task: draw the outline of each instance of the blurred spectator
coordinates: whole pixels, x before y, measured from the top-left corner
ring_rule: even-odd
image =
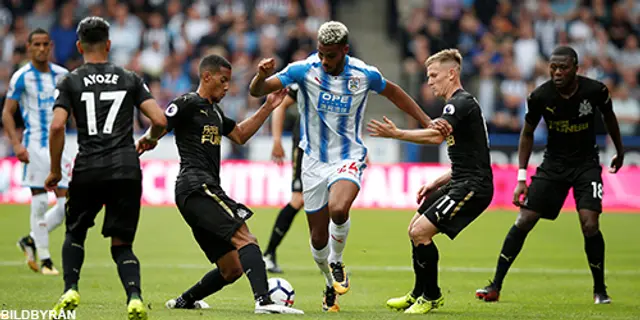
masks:
[[[72,56],[76,54],[76,41],[77,39],[74,21],[73,8],[66,4],[61,11],[59,21],[52,29],[50,33],[50,37],[54,44],[53,49],[54,60],[59,64],[65,65]]]
[[[29,30],[33,30],[37,28],[41,28],[45,30],[50,30],[54,23],[56,16],[51,14],[54,8],[54,0],[38,0],[35,5],[32,12],[27,15],[27,27]]]
[[[137,16],[130,14],[129,9],[126,3],[118,3],[114,9],[115,16],[110,27],[111,53],[111,61],[118,65],[127,66],[131,61],[132,57],[134,57],[140,46],[143,27],[141,20]]]
[[[637,99],[634,99],[629,96],[629,88],[625,85],[621,85],[617,89],[612,100],[614,110],[620,126],[620,131],[623,136],[629,136],[638,134],[638,124],[640,124],[640,104]]]

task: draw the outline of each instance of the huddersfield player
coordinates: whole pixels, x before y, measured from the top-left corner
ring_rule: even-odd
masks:
[[[603,236],[599,229],[599,217],[602,210],[602,177],[595,131],[596,108],[601,113],[617,152],[610,163],[609,173],[615,173],[623,166],[624,152],[617,120],[613,110],[609,91],[603,83],[578,75],[578,58],[575,50],[567,46],[560,46],[553,51],[549,64],[550,80],[537,87],[530,95],[527,102],[528,108],[520,138],[518,184],[514,192],[513,203],[521,209],[518,217],[506,236],[498,261],[493,281],[484,288],[477,290],[476,296],[485,301],[498,301],[505,276],[523,246],[526,237],[541,218],[552,220],[557,218],[569,192],[572,187],[584,238],[585,249],[594,284],[593,291],[595,304],[609,304],[611,300],[607,293],[604,278],[604,260],[605,248]],[[543,117],[549,130],[543,163],[538,167],[529,187],[526,183],[526,170],[532,150],[535,129]]]
[[[444,298],[438,284],[438,266],[439,252],[432,238],[440,232],[453,239],[488,207],[493,198],[493,176],[490,164],[489,143],[485,120],[477,100],[462,88],[460,77],[462,58],[457,49],[445,49],[428,58],[425,64],[427,69],[428,83],[435,95],[444,98],[446,102],[442,117],[436,120],[434,126],[452,127],[452,133],[447,136],[435,129],[411,130],[399,130],[392,121],[384,117],[384,124],[373,119],[367,129],[375,136],[386,137],[423,144],[439,144],[446,140],[451,161],[451,170],[419,190],[417,200],[422,203],[409,224],[409,233],[412,243],[413,266],[415,275],[415,284],[413,290],[402,297],[389,299],[386,306],[412,314],[423,314],[440,307],[444,304]]]
[[[351,288],[343,261],[343,253],[350,227],[349,211],[359,191],[367,152],[361,137],[363,115],[367,104],[368,92],[372,90],[386,97],[399,108],[412,116],[424,127],[430,126],[431,120],[420,108],[400,87],[384,78],[378,69],[348,55],[348,29],[341,22],[329,21],[320,26],[317,36],[317,52],[304,60],[289,64],[284,70],[272,76],[275,66],[275,59],[266,59],[260,62],[258,72],[251,81],[250,92],[253,96],[263,96],[295,83],[299,84],[298,104],[301,126],[301,140],[299,146],[304,152],[302,163],[303,200],[310,231],[312,256],[327,281],[322,310],[337,312],[336,294],[345,294]]]

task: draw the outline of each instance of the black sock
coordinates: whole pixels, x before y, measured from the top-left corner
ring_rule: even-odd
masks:
[[[277,248],[288,231],[296,215],[299,210],[291,206],[291,202],[284,207],[280,211],[277,218],[272,231],[269,243],[265,252],[267,254],[275,255],[276,250]]]
[[[429,300],[434,300],[440,298],[441,292],[438,283],[438,265],[439,255],[438,250],[434,242],[427,245],[419,244],[415,249],[418,264],[422,265],[423,277],[423,296]]]
[[[604,280],[604,267],[605,245],[602,234],[599,230],[596,234],[590,237],[585,237],[585,250],[593,278],[594,286],[594,292],[605,292],[606,288]]]
[[[133,253],[131,245],[124,245],[122,246],[112,246],[111,251],[112,257],[117,266],[118,273],[127,295],[127,302],[133,298],[141,299],[140,265],[138,259]]]
[[[493,283],[499,291],[500,290],[505,277],[510,267],[521,250],[527,235],[529,231],[524,231],[515,225],[513,225],[509,231],[504,241],[503,246],[498,261]]]
[[[425,272],[422,264],[418,262],[417,257],[416,251],[416,247],[411,241],[412,251],[412,255],[413,267],[415,279],[414,287],[412,292],[412,296],[416,298],[422,295],[424,290],[424,276]]]
[[[180,298],[184,301],[185,305],[180,305],[177,307],[191,306],[196,301],[201,300],[214,293],[220,290],[225,286],[231,283],[223,278],[218,268],[217,268],[204,275],[202,279],[182,294]],[[177,304],[179,304],[179,300]]]
[[[70,233],[66,233],[64,243],[63,242],[62,254],[63,276],[65,285],[64,292],[70,289],[78,290],[78,284],[85,253],[84,250],[84,243],[85,237],[81,237],[75,236]]]
[[[252,243],[240,248],[238,251],[241,264],[246,275],[249,280],[256,301],[269,301],[267,277],[265,265],[264,261],[263,261],[260,249],[257,245]]]

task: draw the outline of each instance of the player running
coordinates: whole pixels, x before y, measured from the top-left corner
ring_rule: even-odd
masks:
[[[304,152],[301,166],[302,170],[303,200],[310,231],[312,256],[327,281],[323,302],[323,310],[337,312],[336,294],[346,294],[350,288],[350,283],[343,261],[343,253],[350,227],[349,210],[359,191],[367,152],[361,137],[363,115],[366,107],[369,90],[384,96],[401,109],[416,119],[425,127],[430,125],[431,120],[420,108],[400,87],[384,78],[378,69],[348,55],[348,29],[340,22],[332,21],[322,24],[317,33],[317,53],[310,56],[305,60],[292,63],[280,72],[272,76],[275,66],[274,58],[260,61],[258,72],[251,81],[250,92],[253,96],[259,97],[284,88],[294,83],[299,84],[298,105],[301,127],[301,140],[299,146]]]
[[[617,120],[613,110],[609,89],[601,82],[577,75],[579,57],[573,48],[561,45],[553,51],[549,64],[550,80],[537,87],[528,97],[525,121],[520,137],[518,183],[514,193],[513,204],[521,208],[518,217],[506,236],[498,261],[493,281],[487,287],[476,290],[476,296],[485,301],[498,301],[504,280],[510,267],[521,250],[528,234],[541,218],[552,220],[557,218],[569,192],[572,187],[584,239],[586,253],[594,284],[593,293],[595,304],[607,304],[612,301],[607,293],[604,279],[605,245],[599,226],[599,217],[602,211],[603,185],[595,130],[596,108],[601,113],[616,150],[616,154],[611,161],[609,172],[615,174],[623,166],[624,152]],[[545,120],[548,130],[547,144],[543,162],[532,177],[530,185],[526,184],[528,162],[532,151],[535,130],[541,118]]]
[[[31,188],[30,234],[21,238],[18,243],[26,258],[27,265],[34,271],[47,275],[58,275],[59,271],[54,267],[49,250],[49,234],[63,222],[66,196],[70,178],[71,156],[68,152],[64,152],[62,160],[62,177],[58,188],[54,190],[57,200],[55,205],[48,210],[48,194],[44,187],[44,182],[49,172],[50,165],[49,148],[49,128],[53,114],[54,92],[56,84],[68,73],[67,69],[48,61],[52,45],[48,32],[38,27],[28,35],[27,50],[31,61],[16,71],[11,78],[2,116],[3,125],[17,157],[24,165],[22,177],[22,185]],[[22,141],[20,141],[13,115],[20,106],[21,115],[25,124]],[[36,259],[40,258],[40,269]]]

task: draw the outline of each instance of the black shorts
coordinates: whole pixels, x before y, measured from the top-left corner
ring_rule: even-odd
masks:
[[[444,233],[451,239],[453,239],[483,212],[484,212],[491,202],[493,197],[493,186],[489,185],[476,185],[466,182],[460,183],[448,183],[432,193],[419,207],[418,212],[423,215],[428,219],[438,228],[440,232]]]
[[[575,204],[577,210],[585,209],[597,212],[602,212],[602,176],[601,178],[602,167],[595,161],[572,167],[562,166],[545,161],[537,168],[536,174],[532,177],[527,196],[524,202],[524,208],[537,212],[542,218],[546,219],[555,220],[558,216],[570,189],[573,188]]]
[[[293,142],[294,142],[292,150],[292,181],[291,192],[302,192],[303,190],[302,182],[301,177],[301,167],[304,151],[298,147],[298,142],[295,138]]]
[[[141,180],[124,179],[120,180],[107,180],[81,183],[76,180],[72,179],[69,186],[66,205],[66,227],[68,232],[84,237],[88,229],[94,226],[94,221],[104,204],[105,212],[102,233],[104,237],[115,237],[127,242],[133,242],[136,232],[140,214],[140,205],[142,190],[142,184]]]
[[[178,194],[176,197],[176,203],[179,210],[185,220],[192,230],[195,239],[211,263],[215,263],[220,258],[227,253],[236,249],[232,244],[231,239],[234,234],[254,213],[243,205],[236,202],[227,196],[221,188],[213,186],[203,185],[203,186],[187,194]]]

